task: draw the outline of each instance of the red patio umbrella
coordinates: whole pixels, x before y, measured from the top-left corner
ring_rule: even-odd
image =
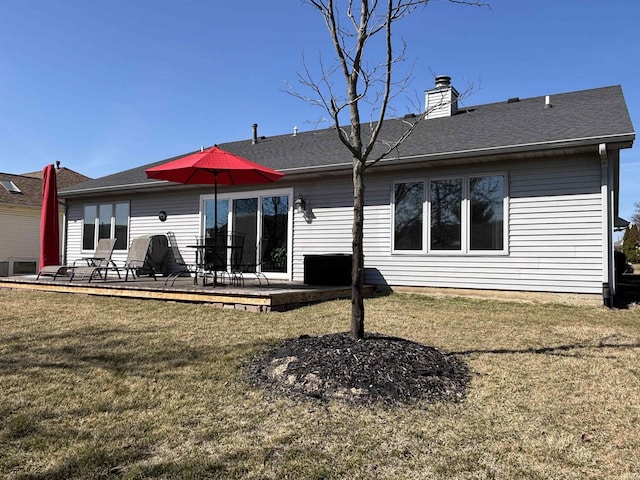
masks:
[[[284,174],[221,149],[215,146],[145,170],[148,178],[158,179],[187,184],[214,184],[214,228],[217,232],[217,184],[231,185],[254,184],[272,182],[282,178]]]
[[[43,178],[42,203],[40,229],[40,255],[39,268],[41,269],[47,265],[60,265],[59,228],[58,199],[57,192],[56,172],[54,165],[50,164],[43,169]]]

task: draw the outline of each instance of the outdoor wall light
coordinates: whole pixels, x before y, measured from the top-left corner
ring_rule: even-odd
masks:
[[[161,222],[165,222],[167,218],[167,212],[163,210],[161,210],[158,215],[158,217]]]
[[[293,204],[294,210],[296,213],[300,213],[305,214],[306,212],[306,204],[301,194],[299,194],[297,199],[295,200]]]

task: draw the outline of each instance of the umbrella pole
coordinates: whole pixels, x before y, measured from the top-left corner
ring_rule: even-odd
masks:
[[[214,249],[212,258],[215,265],[215,259],[217,255],[218,228],[217,221],[217,176],[218,172],[214,170],[213,172],[214,176],[214,232],[213,243]],[[215,287],[217,284],[217,270],[214,264],[213,279],[213,286]]]
[[[217,240],[218,229],[217,220],[217,176],[218,172],[214,170],[214,242],[218,241]]]

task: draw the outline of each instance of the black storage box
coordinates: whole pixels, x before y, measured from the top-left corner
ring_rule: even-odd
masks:
[[[352,254],[319,254],[317,255],[304,255],[304,283],[310,285],[351,286]]]

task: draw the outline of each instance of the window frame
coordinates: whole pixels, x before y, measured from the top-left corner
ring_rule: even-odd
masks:
[[[428,176],[416,178],[404,178],[395,180],[391,183],[390,204],[390,253],[396,255],[462,256],[504,256],[509,254],[509,176],[507,171],[488,171],[471,173]],[[471,250],[471,179],[498,176],[503,177],[503,198],[502,209],[503,219],[502,244],[503,248],[499,250]],[[461,227],[461,248],[457,250],[437,250],[431,248],[431,211],[432,207],[431,198],[431,182],[439,180],[451,180],[460,178],[462,182]],[[418,250],[396,250],[395,245],[395,193],[397,184],[422,182],[424,186],[423,205],[423,237],[422,248]]]
[[[508,201],[509,197],[508,186],[509,185],[507,172],[495,173],[496,172],[488,173],[472,174],[467,176],[466,186],[467,190],[467,218],[468,222],[467,235],[467,249],[470,255],[480,255],[484,256],[493,255],[508,255]],[[471,235],[472,227],[471,223],[472,219],[471,210],[471,178],[491,177],[502,176],[503,182],[502,217],[502,249],[489,250],[471,249]]]
[[[418,179],[412,178],[410,179],[403,179],[392,182],[391,193],[391,236],[390,240],[392,253],[401,255],[414,254],[417,252],[424,252],[427,239],[427,235],[428,227],[425,223],[425,214],[427,206],[428,194],[427,180],[420,178]],[[396,239],[395,230],[396,224],[395,220],[396,212],[396,201],[395,194],[397,185],[403,183],[423,183],[422,215],[422,248],[419,250],[411,250],[405,249],[399,250],[395,248]]]
[[[118,205],[126,205],[127,211],[126,227],[127,231],[126,236],[127,237],[124,241],[124,247],[116,247],[113,251],[125,251],[128,249],[130,233],[131,207],[130,201],[113,201],[111,202],[105,202],[87,203],[82,206],[81,247],[81,252],[85,253],[93,251],[97,248],[97,244],[100,238],[100,213],[103,208],[110,207],[111,212],[109,230],[109,238],[114,239],[115,237],[118,216],[116,214]],[[93,247],[89,249],[85,248],[85,231],[86,219],[85,212],[88,207],[93,207],[95,212],[93,224]]]
[[[426,215],[425,220],[427,232],[427,241],[425,251],[428,254],[443,256],[458,255],[464,254],[467,246],[467,237],[466,233],[467,227],[467,212],[465,203],[466,197],[466,188],[467,180],[466,175],[444,175],[426,178],[427,187],[426,198],[427,204],[425,209]],[[432,239],[431,218],[432,211],[431,192],[431,181],[454,180],[458,179],[461,181],[460,229],[460,249],[433,249],[431,246]]]

